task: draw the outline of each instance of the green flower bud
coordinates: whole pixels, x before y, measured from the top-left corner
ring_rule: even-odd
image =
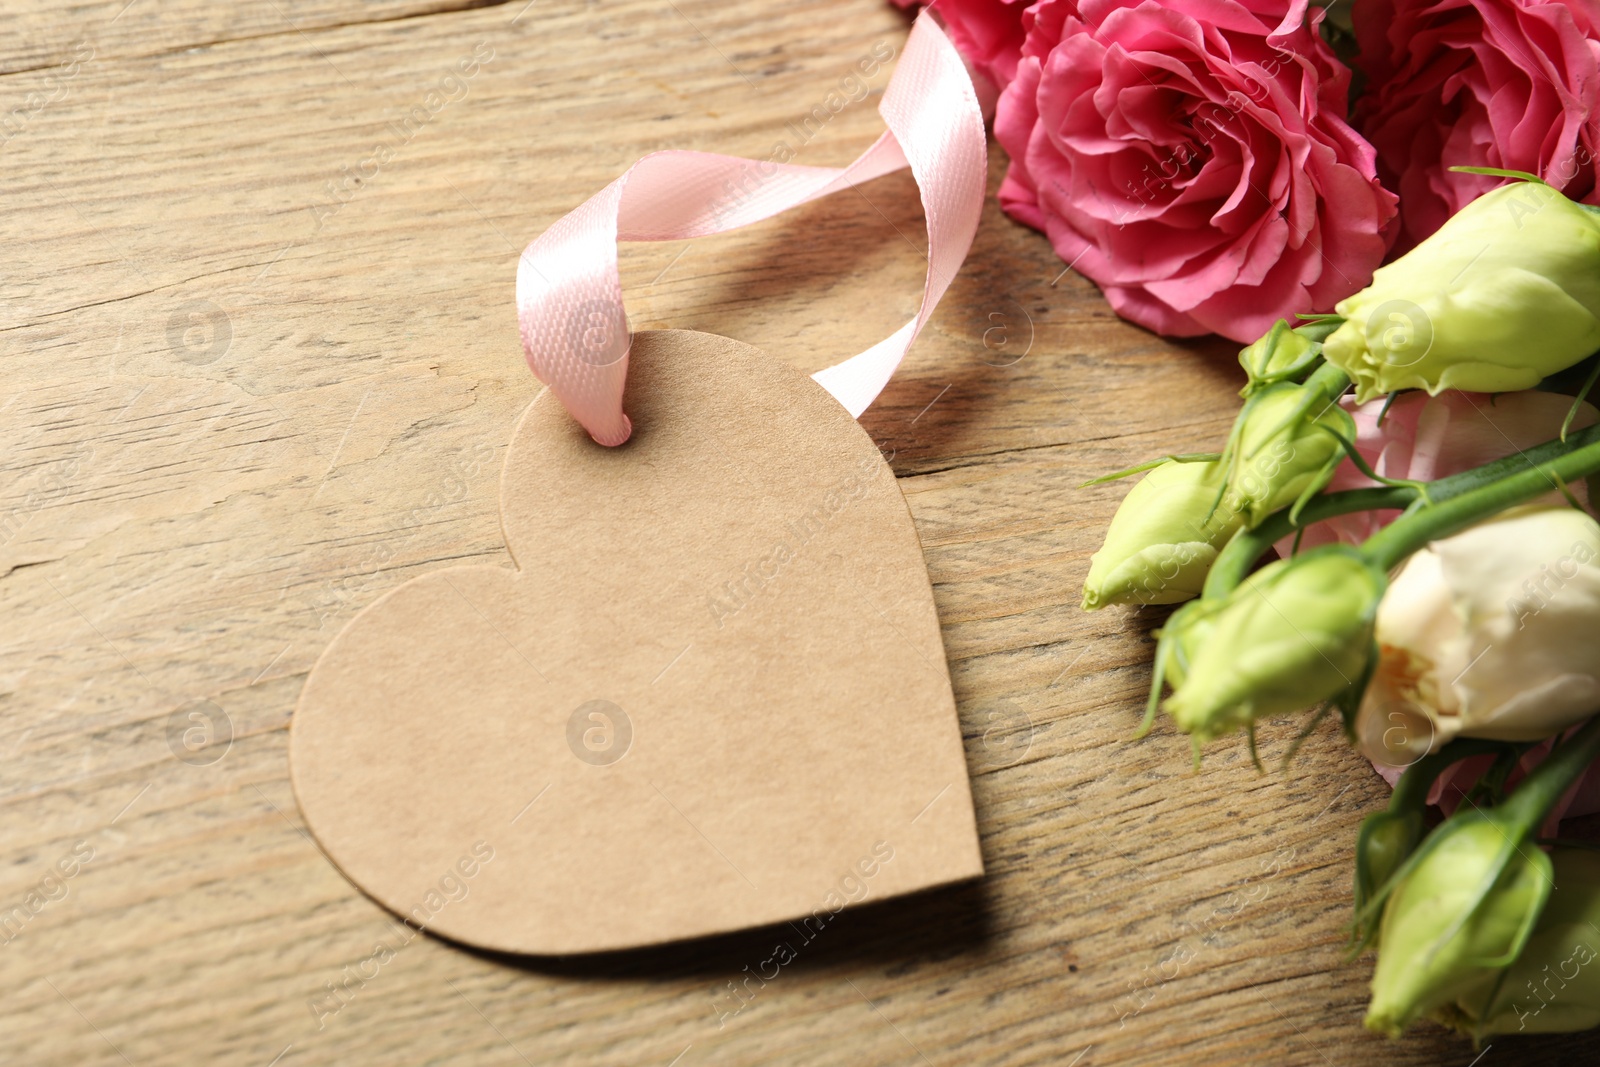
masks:
[[[1432,1018],[1479,1038],[1503,1034],[1573,1032],[1600,1026],[1600,854],[1590,849],[1562,847],[1550,852],[1555,884],[1528,941],[1508,969],[1482,976],[1477,984],[1434,1012]]]
[[[1107,530],[1103,546],[1092,557],[1084,588],[1083,607],[1089,611],[1110,604],[1172,604],[1197,596],[1220,548],[1239,526],[1239,516],[1219,507],[1222,473],[1217,461],[1166,462],[1150,470],[1126,496]]]
[[[1508,751],[1498,743],[1476,739],[1456,739],[1437,752],[1424,756],[1407,767],[1393,790],[1387,809],[1367,815],[1358,832],[1355,851],[1353,936],[1357,951],[1376,942],[1384,891],[1425,837],[1424,816],[1432,786],[1444,771],[1465,759],[1492,753],[1505,759]]]
[[[1214,621],[1225,601],[1216,599],[1190,601],[1172,613],[1163,629],[1155,631],[1156,636],[1171,648],[1172,654],[1162,666],[1162,679],[1176,691],[1182,687],[1188,662],[1206,643],[1214,629]]]
[[[1358,833],[1355,856],[1354,905],[1358,920],[1358,937],[1368,933],[1360,918],[1367,906],[1388,883],[1414,851],[1425,835],[1422,810],[1395,811],[1391,809],[1371,814],[1364,819]]]
[[[1297,379],[1310,370],[1320,357],[1321,345],[1303,333],[1292,329],[1285,320],[1278,320],[1265,335],[1239,353],[1239,361],[1250,381],[1240,395],[1248,396],[1263,386],[1277,382]]]
[[[1376,271],[1371,286],[1336,305],[1346,320],[1324,343],[1324,357],[1353,379],[1360,402],[1405,388],[1505,392],[1530,388],[1549,375],[1573,365],[1600,347],[1600,218],[1544,184],[1527,182],[1498,188],[1471,202],[1408,254]]]
[[[1451,817],[1434,832],[1414,866],[1389,896],[1382,919],[1381,948],[1372,981],[1372,997],[1364,1023],[1369,1029],[1396,1037],[1413,1020],[1452,1003],[1517,958],[1545,903],[1552,877],[1550,858],[1496,816],[1472,809]]]
[[[1239,417],[1232,442],[1228,490],[1222,505],[1230,511],[1243,513],[1245,524],[1253,528],[1272,513],[1326,486],[1344,453],[1336,437],[1325,431],[1329,429],[1352,441],[1356,432],[1353,417],[1316,387],[1285,382],[1263,387],[1250,398]]]
[[[1180,728],[1204,741],[1267,716],[1299,710],[1335,696],[1364,678],[1371,653],[1373,620],[1385,579],[1348,546],[1330,545],[1261,568],[1224,599],[1201,602],[1173,616],[1161,637],[1173,646],[1168,675],[1176,688],[1164,706]]]

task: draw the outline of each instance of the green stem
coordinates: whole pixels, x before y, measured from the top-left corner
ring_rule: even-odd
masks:
[[[1238,532],[1219,553],[1205,584],[1202,597],[1211,598],[1228,594],[1242,582],[1254,564],[1274,543],[1308,524],[1341,515],[1366,510],[1405,510],[1422,497],[1417,489],[1405,486],[1353,490],[1322,495],[1301,508],[1297,522],[1289,520],[1290,508],[1284,508],[1265,519],[1255,529]],[[1425,492],[1434,505],[1414,514],[1436,511],[1440,506],[1482,488],[1497,486],[1517,474],[1542,477],[1533,497],[1559,483],[1550,475],[1539,475],[1540,466],[1563,460],[1586,447],[1600,443],[1600,426],[1571,435],[1566,443],[1556,439],[1470,470],[1427,483]],[[1388,528],[1410,519],[1407,515]]]
[[[1361,546],[1361,553],[1375,565],[1387,571],[1429,543],[1464,530],[1475,523],[1562,486],[1565,482],[1600,471],[1600,428],[1592,428],[1570,438],[1571,450],[1555,459],[1531,467],[1408,513],[1378,532]]]
[[[1476,806],[1497,806],[1504,798],[1506,783],[1530,745],[1524,744],[1507,744],[1498,754],[1492,765],[1484,772],[1466,793],[1466,801]]]
[[[1076,488],[1083,489],[1118,480],[1138,473],[1142,473],[1164,465],[1169,462],[1185,463],[1194,462],[1209,462],[1221,459],[1221,453],[1189,453],[1187,454],[1169,454],[1141,464],[1095,478],[1081,484]]]
[[[1343,324],[1343,318],[1330,316],[1326,318],[1320,318],[1300,325],[1293,328],[1293,332],[1314,342],[1320,343],[1324,341]]]
[[[1556,744],[1553,750],[1516,788],[1509,799],[1498,809],[1526,836],[1531,836],[1548,815],[1560,798],[1600,755],[1600,715],[1590,720],[1568,740]]]
[[[1594,434],[1592,428],[1565,440],[1558,437],[1544,443],[1463,472],[1443,478],[1428,484],[1429,499],[1438,503],[1532,467],[1564,456],[1583,444],[1600,440],[1600,435]]]
[[[1559,438],[1565,442],[1572,423],[1587,397],[1600,377],[1600,360],[1597,360],[1574,399],[1562,424]]]
[[[1456,763],[1475,756],[1498,753],[1505,748],[1505,743],[1465,737],[1455,739],[1436,751],[1424,757],[1405,770],[1394,789],[1388,809],[1393,812],[1423,809],[1434,782],[1443,772]]]
[[[1547,182],[1537,175],[1525,171],[1501,168],[1474,166],[1453,166],[1447,169],[1453,172],[1508,178],[1531,183],[1548,186]]]
[[[1286,508],[1274,513],[1252,530],[1241,530],[1232,537],[1216,558],[1204,584],[1202,598],[1225,596],[1242,582],[1256,561],[1277,541],[1295,531],[1298,525],[1289,518],[1290,508]],[[1339,492],[1316,497],[1300,510],[1298,517],[1300,526],[1351,513],[1369,510],[1399,510],[1408,507],[1418,496],[1418,491],[1410,487],[1380,487]]]
[[[1350,386],[1351,380],[1343,370],[1329,363],[1323,363],[1302,383],[1308,392],[1303,405],[1307,411],[1314,406],[1318,408],[1317,414],[1321,415],[1321,409],[1335,402]]]

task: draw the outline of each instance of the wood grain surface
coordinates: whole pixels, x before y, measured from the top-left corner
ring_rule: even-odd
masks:
[[[900,476],[927,557],[958,702],[988,873],[980,883],[849,911],[765,982],[783,927],[640,953],[558,962],[477,954],[403,928],[346,882],[308,839],[287,781],[287,728],[300,686],[322,648],[358,609],[410,577],[461,562],[505,565],[496,482],[515,419],[537,392],[517,343],[512,286],[520,247],[647,151],[687,147],[765,158],[782,139],[801,163],[843,164],[876,136],[883,69],[860,91],[847,81],[860,57],[904,41],[905,18],[877,0],[776,4],[625,0],[592,2],[8,0],[0,17],[0,149],[4,162],[0,273],[0,600],[0,1061],[10,1064],[1069,1065],[1229,1064],[1504,1065],[1590,1062],[1591,1037],[1495,1041],[1484,1053],[1434,1027],[1388,1043],[1359,1028],[1371,960],[1343,961],[1353,831],[1387,789],[1331,732],[1319,733],[1287,772],[1258,775],[1235,739],[1211,746],[1200,773],[1168,726],[1133,744],[1158,614],[1078,610],[1079,583],[1122,488],[1075,489],[1084,479],[1158,454],[1211,447],[1230,424],[1240,379],[1227,343],[1169,343],[1115,319],[1098,292],[990,202],[971,259],[897,378],[863,421]],[[884,337],[913,313],[924,272],[922,219],[912,182],[900,173],[734,235],[686,244],[627,246],[622,269],[634,325],[721,332],[811,371]],[[811,138],[790,127],[841,88],[852,100]],[[1263,731],[1269,763],[1299,727],[1287,719]],[[868,732],[855,740],[891,764],[896,738]]]

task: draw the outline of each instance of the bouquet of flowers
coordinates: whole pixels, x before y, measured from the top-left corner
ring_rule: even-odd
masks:
[[[1315,706],[1340,713],[1347,736],[1397,785],[1389,808],[1365,820],[1355,847],[1355,946],[1379,948],[1367,1025],[1391,1035],[1425,1015],[1475,1035],[1584,1029],[1600,1022],[1600,939],[1600,851],[1554,838],[1554,825],[1600,754],[1600,528],[1588,509],[1586,479],[1600,472],[1600,413],[1584,401],[1600,370],[1600,215],[1529,175],[1508,175],[1514,182],[1479,197],[1329,313],[1292,327],[1282,319],[1240,354],[1247,378],[1242,409],[1220,452],[1158,459],[1123,501],[1089,570],[1083,604],[1180,604],[1160,630],[1146,726],[1163,710],[1196,745],[1234,730],[1253,736],[1256,721]],[[1449,798],[1455,811],[1429,833],[1423,816],[1429,801]],[[1548,390],[1580,375],[1575,397]]]
[[[1138,474],[1090,564],[1083,605],[1178,605],[1159,631],[1144,731],[1164,712],[1196,748],[1228,732],[1253,738],[1258,720],[1316,709],[1305,729],[1337,711],[1346,735],[1395,786],[1389,807],[1366,818],[1355,844],[1353,948],[1378,950],[1366,1025],[1392,1035],[1426,1016],[1476,1037],[1600,1026],[1600,850],[1555,836],[1562,815],[1600,809],[1600,537],[1586,480],[1600,473],[1600,412],[1586,402],[1600,369],[1600,185],[1600,4],[1507,0],[1357,0],[1346,24],[1299,0],[940,0],[934,6],[975,71],[996,89],[994,129],[1011,162],[999,196],[1008,214],[1040,230],[1125,318],[1167,335],[1219,333],[1242,342],[1243,404],[1230,434],[1210,453],[1167,456],[1098,481]]]
[[[1011,160],[998,197],[1008,215],[1045,233],[1064,261],[1099,285],[1113,308],[1129,320],[1169,336],[1216,333],[1248,344],[1281,318],[1331,306],[1366,286],[1385,257],[1408,250],[1496,182],[1482,167],[1532,172],[1579,202],[1600,203],[1600,3],[1595,0],[1354,0],[1322,8],[1294,0],[939,0],[929,4],[992,97],[994,135]]]

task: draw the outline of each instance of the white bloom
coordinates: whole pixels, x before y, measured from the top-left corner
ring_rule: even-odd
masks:
[[[1414,554],[1391,582],[1378,610],[1375,630],[1380,659],[1358,714],[1357,731],[1362,751],[1377,763],[1403,767],[1459,735],[1515,742],[1546,738],[1600,711],[1600,524],[1584,512],[1568,507],[1541,506],[1515,509]]]

